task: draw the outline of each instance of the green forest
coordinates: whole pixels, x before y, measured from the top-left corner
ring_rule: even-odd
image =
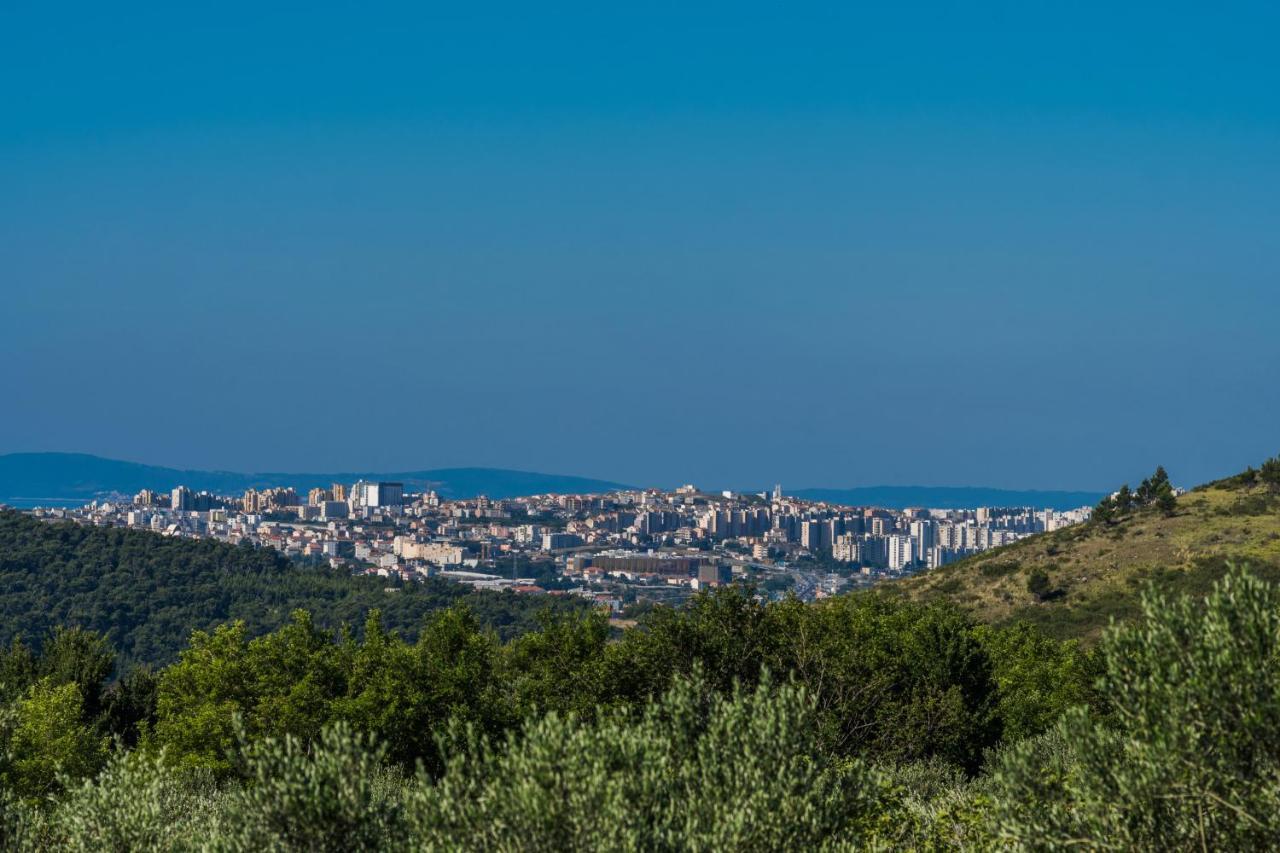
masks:
[[[499,632],[466,598],[422,615],[416,631],[401,630],[384,607],[370,607],[359,630],[332,627],[333,599],[293,612],[276,628],[234,620],[192,630],[167,666],[128,665],[118,646],[146,622],[58,620],[70,607],[44,616],[52,626],[36,637],[11,639],[0,655],[0,841],[6,850],[421,850],[1272,849],[1280,825],[1280,588],[1234,568],[1205,596],[1167,597],[1148,589],[1137,620],[1109,628],[1095,646],[1057,640],[1024,623],[986,626],[944,602],[915,601],[872,590],[815,603],[761,601],[742,585],[704,592],[681,609],[655,608],[617,637],[602,614],[560,609],[531,615],[532,630]],[[72,567],[95,532],[44,525],[23,542]],[[294,571],[267,555],[247,551],[240,557],[265,578]],[[110,554],[111,532],[87,553]],[[345,594],[343,607],[382,599]],[[180,582],[155,582],[178,601]],[[10,534],[26,522],[5,518]],[[18,575],[10,552],[5,577]]]
[[[0,511],[0,645],[19,637],[37,645],[57,627],[77,627],[100,633],[115,650],[121,672],[139,664],[158,666],[172,662],[195,630],[210,630],[231,620],[243,622],[248,635],[256,636],[285,625],[295,609],[306,608],[320,624],[336,628],[344,624],[360,628],[371,609],[380,610],[384,625],[413,638],[428,613],[463,603],[475,617],[506,639],[536,626],[536,614],[550,604],[509,593],[474,592],[468,587],[436,578],[406,583],[322,567],[297,565],[272,549],[234,546],[215,541],[168,537],[144,531],[44,522],[14,511]],[[553,607],[584,610],[585,604],[558,600]]]

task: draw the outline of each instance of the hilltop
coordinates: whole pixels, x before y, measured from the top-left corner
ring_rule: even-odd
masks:
[[[1247,564],[1260,576],[1280,581],[1280,482],[1270,482],[1254,470],[1201,486],[1178,497],[1168,514],[1153,505],[1122,513],[1109,522],[1094,522],[1034,536],[885,587],[918,600],[948,600],[983,621],[997,623],[1026,620],[1059,637],[1097,638],[1111,619],[1124,620],[1138,614],[1141,589],[1153,581],[1163,592],[1205,594],[1231,563]],[[1273,461],[1263,466],[1263,473],[1280,474],[1280,464]]]

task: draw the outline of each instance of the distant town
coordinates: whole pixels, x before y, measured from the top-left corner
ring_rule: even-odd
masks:
[[[407,493],[402,483],[361,481],[349,485],[338,483],[303,494],[292,488],[251,489],[236,497],[176,488],[169,492],[144,491],[92,502],[80,508],[35,508],[30,513],[44,519],[151,530],[169,536],[206,538],[275,549],[302,562],[408,581],[438,577],[480,588],[534,595],[574,595],[588,598],[621,616],[652,603],[678,604],[700,589],[737,581],[753,582],[761,595],[776,598],[792,594],[809,601],[945,564],[1038,533],[1084,522],[1091,516],[1088,506],[1068,511],[1022,507],[982,507],[960,510],[855,507],[795,499],[778,487],[762,493],[703,492],[691,484],[671,491],[652,489],[576,495],[538,495],[508,499],[443,500],[436,492]]]

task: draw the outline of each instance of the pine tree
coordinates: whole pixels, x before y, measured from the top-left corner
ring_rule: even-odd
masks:
[[[1123,514],[1128,512],[1134,507],[1134,500],[1133,495],[1128,485],[1124,484],[1117,493],[1113,501],[1115,510],[1119,514]]]
[[[1114,519],[1115,514],[1114,505],[1114,500],[1110,497],[1105,497],[1094,509],[1091,517],[1093,521],[1103,524],[1110,524]]]

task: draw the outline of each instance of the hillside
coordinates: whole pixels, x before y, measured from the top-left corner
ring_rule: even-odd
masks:
[[[383,578],[294,564],[272,550],[238,547],[215,541],[167,537],[151,532],[43,522],[13,511],[0,512],[0,647],[19,636],[37,645],[54,626],[77,626],[103,633],[120,654],[122,664],[168,664],[186,644],[193,629],[207,630],[231,620],[244,620],[251,636],[285,625],[294,609],[310,610],[318,624],[334,630],[344,624],[360,629],[370,609],[380,609],[385,626],[413,638],[431,613],[454,604],[466,604],[481,622],[508,638],[535,626],[538,612],[547,607],[581,608],[576,602],[473,590],[438,578],[400,585]]]
[[[69,501],[89,501],[113,491],[129,494],[145,488],[166,491],[180,485],[221,494],[237,494],[247,489],[289,485],[301,489],[324,487],[334,482],[351,483],[359,479],[400,481],[413,490],[433,489],[448,498],[467,498],[482,494],[495,498],[534,494],[567,494],[604,492],[627,487],[622,484],[589,478],[489,468],[451,468],[395,472],[293,473],[245,473],[173,469],[74,453],[17,453],[0,455],[0,501],[23,505]]]
[[[1026,619],[1056,636],[1095,639],[1112,618],[1123,620],[1138,614],[1140,590],[1153,581],[1164,591],[1204,594],[1231,562],[1246,564],[1263,577],[1280,580],[1280,492],[1251,472],[1202,486],[1178,497],[1172,516],[1149,506],[1123,515],[1111,523],[1092,523],[1032,537],[885,587],[917,599],[951,601],[983,621],[999,623]],[[1041,570],[1049,579],[1039,598],[1028,590],[1028,580],[1034,570]]]

